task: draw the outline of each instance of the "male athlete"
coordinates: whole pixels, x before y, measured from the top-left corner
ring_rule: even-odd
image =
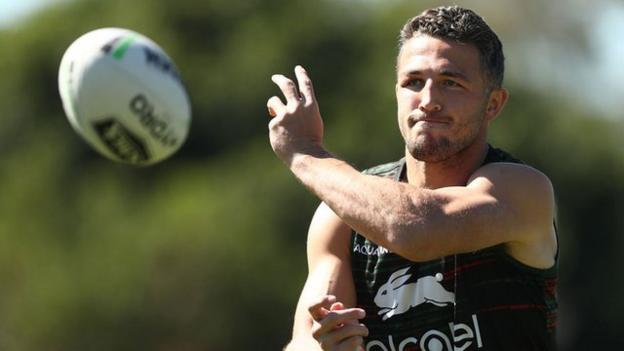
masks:
[[[309,273],[296,310],[292,342],[287,347],[288,351],[331,350],[400,351],[415,350],[555,350],[557,239],[554,223],[555,207],[552,186],[547,176],[486,143],[489,124],[500,114],[508,98],[508,92],[502,88],[504,58],[499,38],[477,14],[461,7],[441,7],[428,10],[410,20],[401,31],[397,68],[396,93],[399,129],[405,142],[405,157],[399,161],[376,167],[361,173],[323,148],[323,125],[310,78],[301,66],[294,68],[298,84],[282,75],[271,77],[284,95],[285,102],[275,96],[268,99],[270,140],[273,150],[299,180],[323,201],[311,221],[308,240]]]

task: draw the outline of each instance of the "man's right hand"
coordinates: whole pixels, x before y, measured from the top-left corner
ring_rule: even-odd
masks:
[[[336,302],[336,296],[327,295],[312,303],[308,308],[309,313],[315,322],[312,331],[312,335],[319,343],[323,350],[342,351],[364,351],[364,342],[363,337],[368,336],[368,329],[362,324],[358,320],[365,317],[365,310],[358,308],[345,308],[341,302]]]

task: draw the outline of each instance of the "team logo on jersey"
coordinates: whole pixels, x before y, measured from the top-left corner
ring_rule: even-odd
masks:
[[[445,289],[441,282],[444,278],[440,272],[434,276],[424,276],[419,278],[414,282],[408,282],[413,274],[408,274],[409,267],[395,271],[378,290],[373,302],[380,308],[379,314],[384,322],[394,316],[400,315],[417,306],[427,303],[439,307],[443,307],[455,304],[455,294]],[[387,334],[386,339],[370,340],[366,343],[365,351],[405,351],[415,349],[426,351],[463,351],[483,348],[483,343],[477,315],[473,314],[470,322],[459,323],[449,322],[448,328],[434,329],[428,330],[419,335],[400,338]]]
[[[455,294],[445,289],[440,282],[443,279],[441,274],[434,276],[426,276],[419,278],[416,282],[406,283],[412,275],[407,273],[409,267],[394,272],[389,278],[387,282],[380,287],[373,301],[380,309],[379,313],[384,321],[396,315],[402,314],[414,307],[427,303],[440,307],[448,306],[455,303]]]

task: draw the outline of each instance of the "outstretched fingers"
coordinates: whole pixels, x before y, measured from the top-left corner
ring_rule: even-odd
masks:
[[[267,102],[268,113],[272,117],[268,123],[270,144],[277,156],[290,166],[295,155],[299,154],[316,152],[320,155],[326,153],[322,145],[324,128],[318,105],[314,98],[310,79],[299,65],[296,70],[298,84],[294,81],[280,74],[273,75],[271,79],[279,88],[283,94],[283,98],[275,96],[270,98]],[[329,309],[328,305],[325,309]]]
[[[280,74],[274,74],[271,78],[274,83],[278,86],[284,95],[286,99],[286,103],[287,105],[301,101],[301,96],[295,83],[290,79]]]
[[[302,66],[298,65],[295,68],[295,72],[297,79],[299,87],[299,91],[302,97],[308,102],[313,102],[315,98],[313,86],[312,82],[308,75],[306,70]]]
[[[275,117],[279,113],[281,114],[285,107],[283,103],[280,98],[276,96],[272,96],[267,102],[267,106],[268,112],[271,117]]]
[[[276,74],[271,77],[271,79],[280,89],[286,100],[286,105],[277,97],[272,97],[267,104],[269,114],[273,117],[280,113],[276,107],[278,101],[279,99],[279,107],[295,104],[302,104],[306,105],[315,101],[315,97],[312,82],[306,71],[302,66],[299,65],[295,67],[295,72],[297,83],[281,74]]]

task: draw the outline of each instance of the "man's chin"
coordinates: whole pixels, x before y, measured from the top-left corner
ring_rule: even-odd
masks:
[[[415,154],[410,153],[414,159],[418,160],[419,161],[432,164],[439,163],[446,161],[448,157],[436,154],[434,155],[426,154],[428,155],[422,155],[418,154],[414,155]]]
[[[452,156],[452,151],[448,146],[442,145],[420,145],[407,146],[407,150],[411,156],[415,159],[419,161],[430,163],[437,163],[442,162],[446,160]]]

